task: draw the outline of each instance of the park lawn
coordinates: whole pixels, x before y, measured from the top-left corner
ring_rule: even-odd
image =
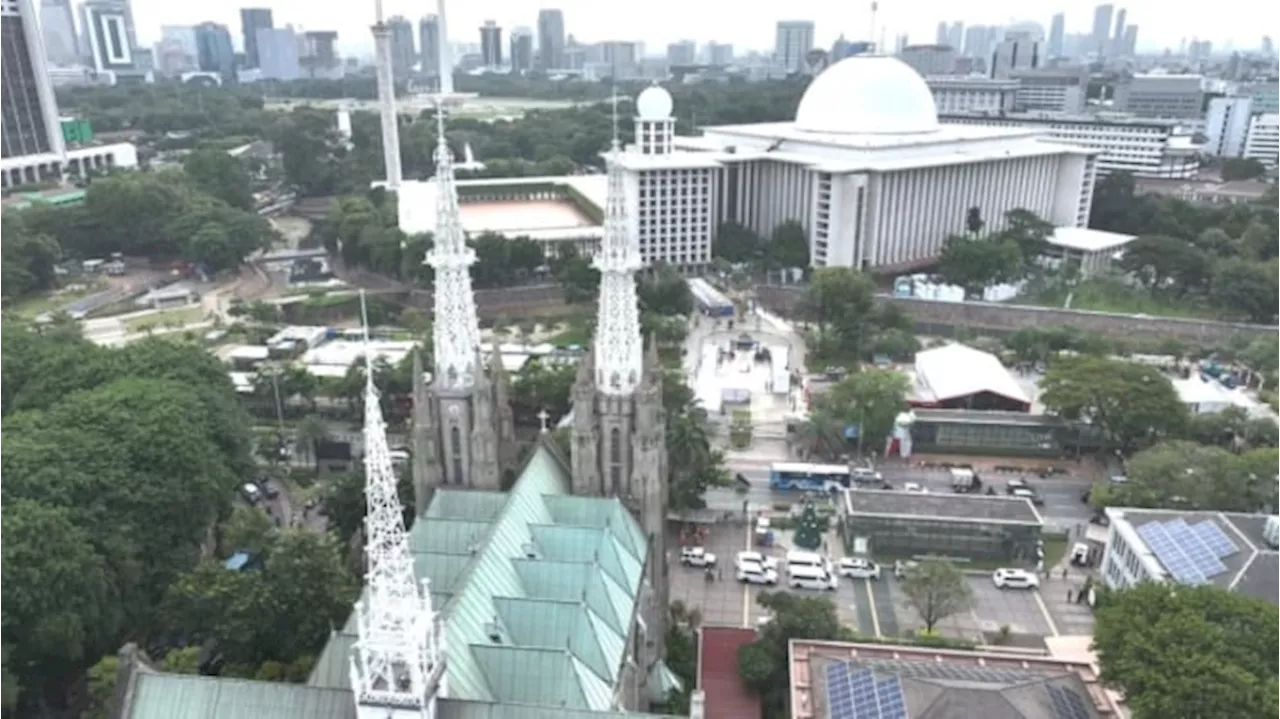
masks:
[[[27,319],[33,319],[42,314],[55,311],[70,303],[84,298],[102,291],[102,286],[91,286],[80,291],[57,293],[52,292],[35,295],[16,303],[8,310],[15,315]]]
[[[1124,314],[1207,319],[1221,319],[1214,309],[1194,302],[1153,295],[1143,288],[1130,286],[1115,280],[1099,278],[1085,281],[1070,290],[1063,287],[1052,287],[1030,293],[1011,300],[1010,304],[1027,303],[1042,306],[1063,308],[1070,291],[1071,300],[1070,309],[1085,310]]]
[[[544,341],[558,347],[572,346],[589,346],[591,338],[585,318],[575,316],[564,320],[564,329]]]
[[[132,333],[146,331],[147,328],[152,328],[157,330],[196,323],[203,319],[203,308],[197,304],[183,307],[165,310],[133,318],[124,322],[126,332]]]

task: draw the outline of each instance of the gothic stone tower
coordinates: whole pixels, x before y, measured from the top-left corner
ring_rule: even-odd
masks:
[[[514,431],[501,358],[495,354],[487,369],[480,352],[478,322],[469,271],[476,254],[468,247],[460,219],[452,156],[443,133],[443,108],[437,108],[438,142],[435,156],[437,208],[434,244],[425,261],[435,269],[434,308],[434,365],[431,385],[426,384],[419,359],[415,359],[413,432],[415,508],[420,513],[425,510],[431,492],[438,486],[499,490],[505,470],[514,466]]]
[[[572,489],[575,494],[618,497],[632,510],[649,540],[649,559],[646,569],[646,599],[641,606],[647,634],[638,660],[643,678],[663,656],[668,600],[668,571],[664,524],[668,495],[665,417],[662,402],[662,369],[653,342],[645,354],[640,328],[635,279],[640,262],[628,230],[623,194],[624,172],[618,162],[619,147],[616,136],[608,159],[609,183],[604,236],[594,265],[602,272],[597,324],[592,350],[583,357],[573,391]]]

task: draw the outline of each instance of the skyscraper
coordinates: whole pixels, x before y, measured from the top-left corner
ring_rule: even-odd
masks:
[[[502,29],[492,20],[487,20],[480,28],[481,52],[482,62],[486,67],[495,68],[503,65],[502,36]]]
[[[538,40],[537,39],[538,65],[540,70],[559,69],[566,67],[564,52],[565,46],[565,30],[563,12],[558,9],[544,9],[539,12],[537,24]]]
[[[201,71],[218,73],[226,82],[235,78],[235,59],[230,30],[224,25],[210,22],[206,22],[196,26],[195,31],[199,67]]]
[[[74,17],[70,0],[42,0],[40,8],[40,20],[47,61],[54,66],[68,66],[77,64],[83,56],[80,41],[75,28]]]
[[[696,61],[697,51],[697,47],[695,42],[691,40],[683,40],[675,43],[668,44],[666,52],[666,58],[669,65],[693,65]]]
[[[938,23],[935,39],[937,45],[946,45],[948,40],[948,23],[944,21]]]
[[[242,28],[242,35],[246,68],[256,68],[260,66],[260,61],[257,36],[258,30],[273,28],[273,17],[271,8],[241,8],[240,13]]]
[[[1139,27],[1135,24],[1131,24],[1126,27],[1123,42],[1123,51],[1125,56],[1132,57],[1136,54],[1136,41]]]
[[[89,0],[81,6],[81,26],[92,67],[99,72],[110,72],[120,75],[136,74],[138,70],[135,54],[136,44],[132,21],[131,7],[127,0]]]
[[[1047,52],[1049,57],[1061,57],[1063,53],[1065,33],[1065,17],[1064,13],[1056,13],[1052,19],[1049,34]]]
[[[806,57],[808,52],[814,48],[814,23],[810,21],[781,21],[776,24],[776,30],[774,56],[775,64],[790,72],[804,72],[807,66]]]
[[[510,39],[510,61],[511,71],[518,74],[527,72],[533,68],[534,52],[533,33],[528,27],[518,27],[512,31]]]
[[[958,55],[963,50],[967,50],[967,48],[963,48],[964,34],[964,24],[961,22],[954,22],[950,27],[948,31],[946,44],[953,48]]]
[[[1124,8],[1120,8],[1115,16],[1115,22],[1113,34],[1110,42],[1107,48],[1109,56],[1121,56],[1125,54],[1124,49],[1124,35],[1126,27],[1126,17],[1127,13]]]
[[[413,25],[405,17],[397,15],[388,19],[386,24],[390,32],[390,47],[393,73],[396,80],[408,78],[415,64],[416,56]]]
[[[1108,47],[1114,7],[1110,4],[1102,4],[1095,7],[1094,18],[1088,51],[1100,55],[1104,55]]]
[[[263,79],[286,81],[296,80],[302,76],[299,55],[299,38],[291,27],[278,29],[272,28],[260,28],[257,32],[257,45],[259,56],[259,68]]]
[[[421,60],[421,70],[427,77],[438,77],[440,70],[440,28],[437,15],[429,14],[420,19],[418,28],[419,38],[419,48]]]
[[[18,0],[0,5],[0,51],[3,59],[0,63],[0,89],[3,93],[3,121],[0,136],[0,156],[5,159],[41,155],[48,155],[50,159],[50,174],[55,175],[61,171],[62,157],[65,151],[53,89],[50,81],[39,24],[33,0]],[[28,168],[29,177],[10,178],[5,169],[5,186],[23,184],[28,180],[36,182],[45,178],[33,174],[36,170]]]

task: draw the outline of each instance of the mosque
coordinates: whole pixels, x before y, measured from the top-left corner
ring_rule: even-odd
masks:
[[[1037,129],[940,124],[931,90],[916,71],[892,56],[856,55],[840,61],[815,78],[805,92],[792,122],[700,127],[696,135],[677,135],[671,95],[655,85],[635,99],[635,138],[617,160],[625,172],[626,217],[642,260],[695,269],[709,262],[718,226],[732,221],[767,237],[783,221],[796,220],[807,229],[813,265],[851,267],[888,274],[931,264],[949,235],[965,233],[970,210],[976,209],[987,231],[999,231],[1009,209],[1027,209],[1058,227],[1086,227],[1096,170],[1096,151],[1052,141]],[[599,236],[605,190],[604,176],[583,176],[459,181],[463,221],[469,231],[498,230],[493,219],[469,213],[469,203],[504,199],[502,234],[530,236],[545,244],[571,243],[579,247]],[[409,232],[433,232],[434,182],[404,182],[400,227]],[[567,208],[553,220],[540,206],[549,198],[562,198]],[[596,223],[571,221],[571,204]],[[521,212],[520,195],[528,195],[529,212]]]

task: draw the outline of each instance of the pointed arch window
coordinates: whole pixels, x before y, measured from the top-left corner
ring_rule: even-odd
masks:
[[[608,459],[612,492],[615,496],[623,496],[623,448],[622,437],[620,429],[615,427],[610,431]]]
[[[463,449],[460,429],[456,424],[451,427],[450,452],[453,474],[454,483],[463,483]]]

